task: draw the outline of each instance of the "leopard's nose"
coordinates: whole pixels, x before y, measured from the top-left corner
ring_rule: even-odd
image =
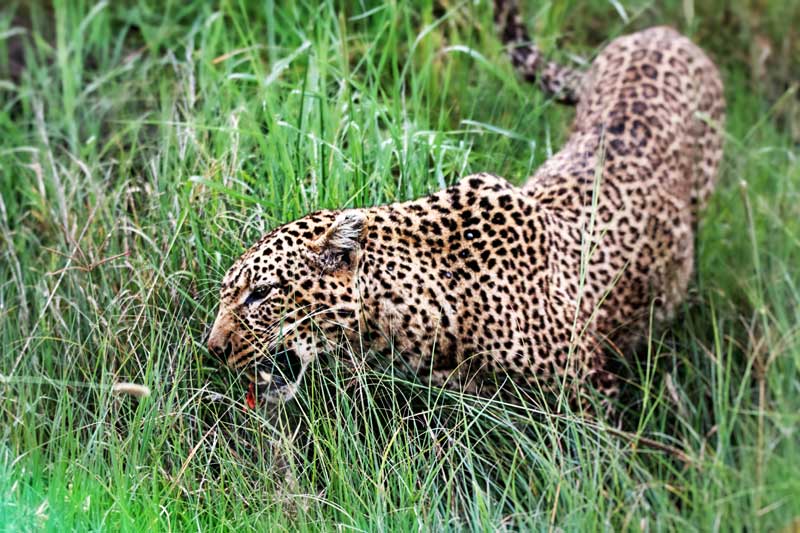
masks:
[[[220,309],[209,333],[207,343],[209,352],[224,363],[231,354],[233,350],[232,341],[232,330],[231,315],[227,312],[225,307],[220,306]]]
[[[232,350],[232,345],[230,341],[230,337],[223,337],[213,334],[209,336],[208,345],[209,351],[213,356],[222,361],[226,361],[230,355]]]

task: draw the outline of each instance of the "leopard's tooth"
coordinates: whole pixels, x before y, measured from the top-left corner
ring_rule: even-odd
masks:
[[[272,375],[263,370],[258,372],[263,384],[269,385],[271,383],[272,379]]]

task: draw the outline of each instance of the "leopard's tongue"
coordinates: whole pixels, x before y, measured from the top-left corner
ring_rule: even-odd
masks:
[[[251,410],[256,408],[255,385],[253,382],[250,382],[248,388],[245,400],[247,408],[251,409]]]

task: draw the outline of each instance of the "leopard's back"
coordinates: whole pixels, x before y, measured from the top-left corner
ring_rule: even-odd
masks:
[[[721,125],[724,119],[724,98],[717,68],[699,48],[670,27],[656,27],[613,40],[596,58],[577,89],[578,103],[571,134],[563,149],[545,162],[523,187],[532,197],[563,220],[564,250],[552,259],[557,262],[564,299],[577,301],[585,321],[604,336],[626,342],[645,330],[652,302],[657,319],[668,319],[684,298],[693,268],[693,235],[697,214],[713,189],[722,152]]]

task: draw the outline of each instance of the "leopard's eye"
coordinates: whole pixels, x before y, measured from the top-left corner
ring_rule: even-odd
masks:
[[[245,305],[249,305],[257,302],[262,300],[268,296],[272,291],[274,289],[274,285],[270,284],[266,284],[255,287],[247,297],[244,303]]]

